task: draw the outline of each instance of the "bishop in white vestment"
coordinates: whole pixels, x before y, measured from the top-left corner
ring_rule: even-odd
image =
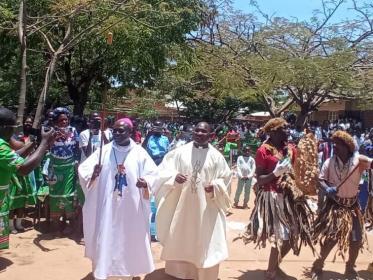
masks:
[[[97,150],[79,166],[79,172],[80,182],[85,193],[85,203],[83,209],[83,219],[85,247],[85,256],[91,259],[95,279],[109,279],[113,277],[122,277],[119,279],[132,279],[133,276],[150,273],[154,270],[154,265],[151,251],[150,230],[149,226],[150,218],[150,211],[149,192],[157,176],[157,167],[144,149],[129,138],[133,124],[129,119],[121,119],[114,124],[113,131],[114,142],[108,144],[103,147],[101,167],[99,163],[99,150]]]
[[[159,167],[159,178],[156,184],[155,193],[158,205],[157,215],[156,219],[158,238],[163,247],[161,258],[166,261],[165,273],[183,279],[214,280],[218,279],[219,263],[228,258],[228,251],[226,239],[226,212],[231,206],[227,190],[231,177],[231,171],[221,153],[209,144],[211,129],[209,125],[203,122],[196,126],[193,136],[194,141],[168,153]]]

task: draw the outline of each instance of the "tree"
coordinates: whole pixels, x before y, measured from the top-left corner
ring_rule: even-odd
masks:
[[[154,1],[131,1],[127,0],[119,1],[88,1],[66,0],[57,2],[28,0],[27,23],[27,35],[35,44],[28,47],[43,53],[45,63],[44,80],[38,103],[34,126],[39,122],[43,107],[50,96],[49,90],[51,85],[55,84],[53,79],[56,73],[57,88],[61,91],[68,93],[74,105],[74,113],[81,115],[87,102],[90,90],[101,91],[103,84],[108,84],[113,77],[117,83],[128,88],[133,87],[147,87],[152,85],[167,61],[169,48],[174,45],[182,45],[185,40],[185,34],[195,28],[199,22],[201,1],[195,0],[191,1],[183,0],[174,1],[166,0],[162,2]],[[13,16],[9,16],[9,20],[2,22],[10,34],[18,22],[13,11]],[[108,46],[105,41],[106,34],[111,30],[115,34],[113,46]],[[7,12],[21,8],[12,1],[6,1]]]
[[[23,124],[24,114],[26,102],[26,91],[27,83],[26,79],[27,63],[27,54],[26,50],[27,50],[26,27],[26,20],[27,16],[26,11],[26,6],[27,0],[21,0],[20,3],[18,19],[18,33],[20,45],[21,58],[20,85],[20,89],[17,114],[17,124]]]
[[[213,123],[225,122],[231,120],[241,112],[248,112],[257,109],[261,110],[263,108],[254,95],[246,92],[242,80],[236,78],[235,71],[240,69],[232,69],[223,63],[215,54],[221,50],[215,49],[211,52],[211,46],[203,45],[196,47],[193,51],[193,57],[186,61],[179,60],[177,64],[171,64],[168,70],[158,85],[166,99],[176,104],[180,104],[179,110],[179,114],[184,116],[193,121],[204,120]]]
[[[171,1],[164,1],[162,5],[153,5],[147,13],[140,9],[138,14],[120,10],[101,27],[101,36],[87,38],[82,41],[63,58],[61,66],[57,72],[59,81],[66,87],[70,97],[74,104],[74,114],[82,114],[87,101],[90,90],[100,91],[99,84],[107,83],[109,79],[114,80],[117,86],[128,89],[138,89],[151,88],[162,71],[171,55],[172,46],[179,45],[182,53],[182,46],[185,40],[185,34],[195,28],[200,19],[198,12],[200,5],[199,1],[182,0],[176,4]],[[109,30],[113,35],[113,45],[106,45],[105,35]]]
[[[264,14],[254,2],[259,11],[259,16],[264,16],[265,22],[258,21],[258,14],[246,15],[241,13],[219,14],[217,10],[212,10],[210,20],[206,22],[200,32],[192,36],[193,41],[199,45],[211,45],[210,52],[223,62],[226,69],[231,69],[232,73],[229,77],[235,77],[245,82],[244,86],[250,94],[254,91],[257,96],[263,100],[272,116],[279,115],[294,103],[299,106],[298,124],[303,125],[309,114],[316,110],[321,103],[330,100],[344,98],[354,98],[368,89],[363,87],[363,83],[359,78],[366,75],[361,75],[362,69],[359,65],[367,65],[367,56],[371,51],[373,30],[372,15],[373,6],[366,4],[357,5],[353,0],[351,8],[361,15],[352,20],[336,23],[331,23],[332,17],[344,1],[339,0],[326,3],[322,2],[323,12],[316,12],[314,16],[309,22],[279,18],[272,18]],[[288,99],[278,98],[278,94]],[[276,100],[283,101],[279,105]]]

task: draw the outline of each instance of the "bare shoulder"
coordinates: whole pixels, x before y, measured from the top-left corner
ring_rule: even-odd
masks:
[[[360,153],[359,158],[359,162],[364,164],[365,163],[371,163],[372,159],[364,155],[361,155]]]

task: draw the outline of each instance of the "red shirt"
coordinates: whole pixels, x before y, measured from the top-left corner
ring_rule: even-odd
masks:
[[[267,144],[262,144],[257,150],[255,159],[256,165],[260,167],[265,170],[266,174],[273,172],[279,160],[282,160],[286,152],[285,149],[278,151],[273,147]],[[263,187],[265,191],[269,191],[282,192],[278,185],[278,177],[272,181],[261,187]],[[293,164],[295,159],[296,153],[296,148],[292,145],[288,145],[287,148],[291,158]]]
[[[141,132],[136,130],[133,134],[133,139],[135,142],[136,143],[141,143],[141,140],[142,136]]]
[[[226,142],[237,142],[235,141],[239,140],[239,135],[236,131],[232,130],[228,132],[226,136]]]

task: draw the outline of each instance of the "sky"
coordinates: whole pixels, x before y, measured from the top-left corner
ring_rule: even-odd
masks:
[[[299,20],[307,20],[311,18],[315,9],[322,9],[322,0],[257,0],[257,2],[262,11],[269,15],[274,15],[275,16],[289,18],[295,17]],[[350,17],[353,13],[349,8],[351,7],[351,3],[347,1],[346,3],[342,4],[337,12],[335,13],[333,21],[339,21]],[[250,0],[232,0],[235,8],[242,11],[247,12],[253,11],[253,8],[249,6]]]

